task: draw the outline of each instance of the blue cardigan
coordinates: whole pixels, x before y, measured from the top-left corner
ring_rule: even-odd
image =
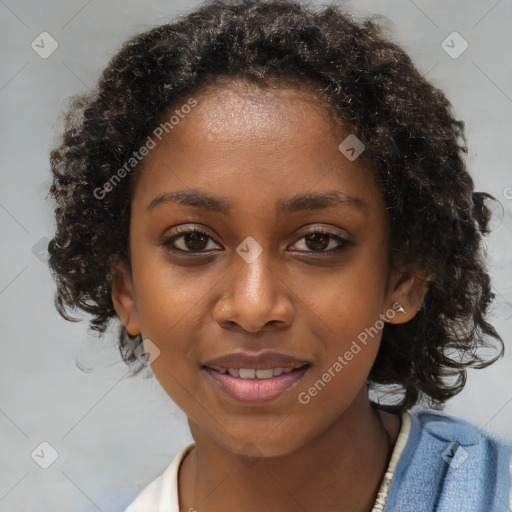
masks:
[[[408,410],[412,420],[410,435],[396,469],[389,493],[384,512],[512,512],[511,493],[512,447],[497,437],[456,416],[444,412],[421,409]]]

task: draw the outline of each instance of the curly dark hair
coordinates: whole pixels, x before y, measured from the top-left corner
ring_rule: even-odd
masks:
[[[319,8],[292,0],[230,2],[215,0],[205,2],[192,12],[129,39],[102,72],[95,91],[74,97],[66,112],[62,138],[49,156],[54,180],[49,192],[55,203],[56,233],[49,245],[49,264],[57,286],[55,305],[65,319],[77,321],[68,312],[77,307],[93,316],[88,326],[100,335],[117,316],[111,297],[112,268],[119,260],[129,264],[128,242],[130,215],[129,203],[138,169],[98,199],[97,193],[127,161],[159,123],[170,107],[217,80],[241,79],[264,88],[274,83],[306,84],[327,100],[330,114],[348,126],[367,147],[361,157],[371,167],[384,196],[390,220],[390,264],[400,261],[422,268],[428,277],[428,288],[422,309],[406,324],[385,324],[380,349],[367,381],[374,387],[398,387],[403,394],[391,410],[406,410],[421,401],[436,409],[464,388],[468,367],[484,368],[504,355],[504,342],[486,318],[494,296],[484,261],[483,235],[488,233],[490,210],[486,203],[494,197],[476,191],[461,153],[467,153],[464,123],[453,118],[451,105],[442,91],[424,79],[407,54],[383,30],[376,15],[360,19],[333,4]],[[119,349],[124,362],[137,374],[143,367],[134,354],[142,338],[131,336],[119,325]],[[498,352],[493,358],[481,356],[480,350],[494,347]]]

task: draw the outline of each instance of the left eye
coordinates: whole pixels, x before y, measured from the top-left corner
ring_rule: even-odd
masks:
[[[318,252],[325,253],[337,251],[350,243],[337,235],[321,230],[315,230],[301,237],[298,241],[304,240],[305,245],[312,250],[304,252]],[[332,243],[335,241],[333,250]]]

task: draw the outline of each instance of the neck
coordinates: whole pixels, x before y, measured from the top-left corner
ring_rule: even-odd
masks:
[[[400,425],[399,417],[385,413],[380,413],[371,406],[365,389],[364,400],[357,398],[338,420],[320,435],[293,452],[281,456],[245,459],[217,444],[194,424],[190,424],[196,446],[183,461],[179,473],[179,492],[180,510],[195,509],[200,512],[216,512],[220,510],[242,510],[249,512],[264,510],[286,512],[318,512],[328,510],[370,511],[387,467]]]

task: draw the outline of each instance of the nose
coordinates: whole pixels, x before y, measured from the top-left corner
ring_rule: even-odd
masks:
[[[228,275],[222,281],[224,288],[222,296],[215,305],[213,314],[215,319],[222,328],[234,330],[241,330],[253,333],[268,329],[283,328],[291,325],[294,314],[294,308],[292,298],[293,294],[284,277],[280,276],[276,266],[271,267],[264,251],[256,260],[249,263],[237,254]]]

